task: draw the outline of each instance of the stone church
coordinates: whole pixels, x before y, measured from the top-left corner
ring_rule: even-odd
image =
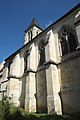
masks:
[[[67,114],[80,113],[80,3],[77,5],[56,21],[44,30],[42,29],[35,18],[34,18],[29,26],[25,31],[24,41],[24,45],[19,49],[7,58],[1,63],[0,64],[0,99],[2,99],[2,97],[6,95],[10,97],[12,102],[15,106],[19,106],[26,110],[28,112],[39,113],[60,114]]]

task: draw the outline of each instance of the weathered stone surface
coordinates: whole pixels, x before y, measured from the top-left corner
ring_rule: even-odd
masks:
[[[61,87],[61,93],[63,108],[64,113],[68,113],[79,112],[80,110],[79,108],[80,104],[79,105],[80,97],[79,98],[80,90],[80,83],[79,79],[80,77],[79,70],[80,72],[80,67],[79,63],[80,61],[80,57],[76,57],[78,58],[72,59],[71,60],[61,63],[59,67],[60,67],[60,71]]]
[[[36,73],[36,98],[37,102],[36,100],[37,104],[37,112],[44,113],[48,112],[47,111],[47,93],[46,88],[47,90],[46,85],[46,73],[45,69],[43,69],[39,71]]]
[[[24,45],[25,43],[25,45],[5,60],[5,65],[4,63],[0,64],[0,99],[4,96],[2,95],[7,95],[11,97],[14,104],[14,105],[19,106],[23,108],[28,112],[36,112],[54,114],[71,113],[75,113],[80,112],[80,59],[80,21],[76,21],[76,23],[75,24],[75,19],[76,18],[78,14],[77,14],[80,10],[80,6],[78,5],[70,14],[70,12],[54,23],[44,31],[42,33],[42,29],[38,26],[34,24],[30,26],[29,27],[25,32]],[[64,55],[63,53],[64,50]]]

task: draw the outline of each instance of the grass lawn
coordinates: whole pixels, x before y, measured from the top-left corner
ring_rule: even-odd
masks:
[[[9,103],[9,101],[4,99],[5,100],[0,102],[0,120],[80,120],[80,115],[68,115],[64,116],[58,115],[54,115],[42,114],[28,113],[26,111],[19,107],[16,107]],[[3,103],[4,102],[4,105]]]

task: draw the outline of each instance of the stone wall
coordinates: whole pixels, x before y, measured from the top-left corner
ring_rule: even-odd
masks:
[[[12,98],[12,103],[13,101],[14,105],[19,106],[19,93],[20,87],[19,83],[20,73],[20,55],[18,54],[12,59],[13,60],[8,62],[11,62],[10,67],[10,71],[7,72],[9,72],[7,76],[8,78],[8,88],[7,93],[8,91],[8,96]]]
[[[61,86],[61,92],[60,92],[62,104],[62,109],[64,114],[67,113],[75,113],[80,112],[80,101],[79,103],[80,99],[80,56],[79,58],[80,53],[79,51],[77,52],[71,53],[71,56],[70,53],[67,57],[67,59],[65,55],[64,57],[58,67],[59,67],[59,71],[60,75],[59,78],[60,76]]]
[[[28,34],[29,31],[26,31],[24,41],[24,46],[8,58],[6,61],[4,69],[0,73],[2,75],[0,79],[2,93],[5,89],[6,90],[6,94],[12,98],[12,103],[13,101],[14,105],[23,107],[28,112],[38,112],[43,113],[56,114],[69,113],[80,112],[80,72],[80,52],[79,48],[80,40],[80,31],[79,33],[80,26],[78,21],[75,25],[75,16],[79,10],[75,10],[74,12],[70,14],[66,17],[66,16],[62,19],[54,24],[53,24],[47,29],[39,35],[36,37],[34,37],[42,31],[36,27],[31,28],[31,29],[33,33],[33,36],[30,40]],[[62,52],[60,40],[59,36],[59,32],[61,28],[64,25],[71,25],[71,27],[75,28],[77,35],[78,42],[78,46],[75,51],[64,56],[62,56]],[[40,64],[41,57],[44,58],[42,57],[40,52],[39,47],[44,48],[45,53],[44,54],[45,58],[44,63]],[[2,69],[3,65],[4,64],[0,64],[0,69]],[[25,64],[27,61],[27,66],[25,71]],[[40,46],[42,41],[42,46]]]
[[[20,86],[20,92],[19,90],[20,97],[19,95],[20,107],[22,107],[24,110],[25,106],[25,97],[26,93],[25,95],[26,85],[26,79],[24,75],[23,77],[21,77],[19,81],[20,83],[19,82]]]
[[[36,83],[35,78],[35,73],[30,72],[28,73],[27,74],[25,78],[26,81],[24,82],[26,82],[25,87],[25,110],[28,112],[36,112],[36,100],[35,96],[36,90],[36,85],[35,81]]]
[[[2,88],[1,90],[2,78],[4,65],[5,62],[3,60],[1,64],[0,62],[0,101],[2,98],[2,94],[1,92]]]
[[[37,106],[36,104],[37,110],[37,112],[42,113],[46,113],[47,111],[47,92],[46,79],[46,73],[45,69],[43,69],[39,70],[36,74],[36,98]]]

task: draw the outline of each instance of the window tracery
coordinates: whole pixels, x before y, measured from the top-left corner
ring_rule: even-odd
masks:
[[[62,51],[62,55],[65,55],[76,50],[77,44],[77,42],[74,29],[71,27],[66,25],[62,27],[60,31],[60,39]]]

